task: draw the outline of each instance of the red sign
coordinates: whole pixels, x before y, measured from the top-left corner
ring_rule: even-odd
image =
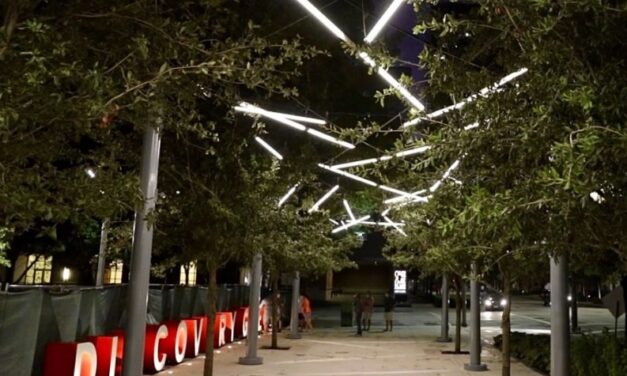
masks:
[[[44,366],[44,376],[113,376],[121,374],[124,344],[124,331],[117,330],[108,335],[87,337],[86,342],[74,343],[51,343],[47,345]],[[144,348],[144,372],[149,373],[155,373],[163,370],[166,364],[179,364],[186,358],[193,358],[206,351],[207,316],[201,316],[177,321],[169,321],[156,325],[146,325]],[[238,339],[247,337],[248,332],[248,307],[238,308],[235,312],[217,312],[214,323],[214,348],[219,348]]]

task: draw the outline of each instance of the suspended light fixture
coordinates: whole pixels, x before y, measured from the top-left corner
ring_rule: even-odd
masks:
[[[348,222],[343,225],[332,230],[332,233],[336,233],[349,228],[357,225],[363,222],[368,220],[370,217],[370,215],[366,215],[354,221]]]
[[[344,163],[331,166],[329,167],[336,169],[341,169],[359,166],[366,165],[389,160],[395,157],[404,157],[412,155],[424,153],[432,147],[430,146],[423,146],[416,148],[402,151],[397,153],[393,155],[387,155],[377,158],[372,158]]]
[[[344,199],[343,202],[345,208],[348,214],[352,221],[356,220],[356,219],[346,199]]]
[[[330,20],[321,12],[310,2],[306,0],[295,0],[299,3],[319,21],[330,31],[338,38],[345,42],[351,42],[342,30],[341,30]]]
[[[377,187],[378,184],[372,181],[344,171],[343,170],[339,170],[323,164],[318,164],[318,166],[326,170],[330,171],[334,173],[348,178],[362,183],[370,186]]]
[[[336,185],[332,188],[315,203],[308,211],[310,213],[318,210],[321,205],[336,191],[339,189],[339,185]]]
[[[368,34],[364,40],[367,44],[371,44],[381,31],[383,28],[389,21],[394,14],[399,8],[405,0],[394,0],[374,26]]]
[[[386,215],[383,215],[383,217],[386,221],[387,223],[391,225],[400,233],[405,236],[407,236],[407,235],[400,227],[405,224],[395,223],[389,219]]]
[[[483,88],[476,94],[472,95],[453,105],[437,110],[426,115],[409,121],[404,123],[403,127],[415,125],[426,119],[435,119],[451,111],[462,109],[465,105],[474,101],[479,97],[484,97],[498,91],[502,86],[523,75],[528,72],[528,68],[523,68],[504,77],[499,81],[490,86]]]
[[[283,160],[283,156],[275,149],[271,146],[265,141],[259,137],[256,136],[255,139],[259,144],[279,160]]]
[[[308,128],[306,132],[316,137],[330,142],[341,146],[348,149],[354,149],[355,145],[349,143],[344,141],[339,140],[333,137],[311,128]]]
[[[298,182],[297,184],[292,187],[279,201],[278,203],[278,207],[281,207],[289,198],[296,190],[299,184]]]

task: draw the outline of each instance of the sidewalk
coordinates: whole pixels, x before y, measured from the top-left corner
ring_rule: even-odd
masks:
[[[321,312],[318,322],[324,327],[305,334],[301,340],[292,340],[285,338],[285,333],[280,333],[279,346],[291,346],[291,350],[259,350],[259,355],[265,360],[262,366],[242,366],[236,363],[239,357],[245,355],[245,341],[216,351],[215,374],[221,376],[233,376],[300,375],[304,376],[339,375],[473,375],[477,373],[463,371],[463,365],[469,361],[469,355],[444,355],[440,351],[453,349],[453,343],[438,343],[434,340],[439,336],[439,326],[433,325],[438,319],[437,313],[432,310],[419,310],[408,309],[397,313],[398,324],[392,333],[383,332],[384,326],[382,321],[375,321],[370,332],[364,332],[363,337],[355,337],[353,328],[342,328],[338,326],[331,327],[326,319],[330,319],[333,313]],[[161,375],[201,376],[204,359],[200,357],[173,368],[166,369]],[[500,353],[488,346],[484,346],[482,353],[482,361],[487,364],[489,370],[481,375],[501,375]],[[539,375],[512,359],[512,374],[518,376]],[[462,350],[467,349],[467,330],[463,330]],[[270,335],[263,335],[260,345],[269,345]]]

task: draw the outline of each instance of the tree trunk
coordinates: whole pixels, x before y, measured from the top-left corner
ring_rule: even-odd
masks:
[[[501,269],[503,276],[503,295],[506,300],[506,304],[503,310],[502,319],[502,376],[510,376],[511,370],[511,361],[510,357],[511,351],[510,343],[511,333],[511,323],[510,318],[512,302],[511,297],[511,278],[509,270],[506,267]]]
[[[205,360],[203,374],[203,376],[213,376],[214,350],[214,327],[216,314],[217,292],[218,294],[217,281],[217,265],[211,262],[207,262],[207,267],[209,274],[209,280],[207,296],[208,302],[206,337]]]
[[[278,277],[275,273],[272,277],[272,291],[273,289],[272,298],[272,336],[271,349],[278,349],[278,340],[279,318],[280,320],[279,313]]]
[[[627,275],[623,275],[620,283],[623,289],[623,298],[626,303],[627,301]],[[627,314],[624,315],[625,325],[625,330],[624,332],[626,342],[627,340]]]
[[[455,339],[455,353],[461,353],[461,312],[462,308],[461,289],[461,279],[458,275],[454,275],[453,279],[455,287],[455,298],[456,316]]]

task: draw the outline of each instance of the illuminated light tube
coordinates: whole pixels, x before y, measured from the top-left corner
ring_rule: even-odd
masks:
[[[461,160],[455,160],[452,164],[443,175],[443,179],[445,179],[449,177],[451,173],[459,167],[460,161]]]
[[[392,203],[396,203],[408,200],[410,200],[413,198],[419,198],[421,194],[425,193],[427,191],[424,189],[413,193],[412,192],[410,197],[404,196],[396,197],[385,200],[384,203],[388,204]]]
[[[275,149],[271,146],[265,141],[259,137],[255,137],[255,139],[258,143],[279,160],[283,160],[283,156]]]
[[[479,123],[477,122],[473,122],[475,123],[472,123],[464,127],[464,130],[469,130],[474,129],[478,127],[479,127]]]
[[[247,113],[258,114],[269,118],[300,131],[304,131],[308,128],[303,125],[295,122],[280,115],[271,112],[250,104],[244,102],[239,105],[241,106],[236,106],[233,108],[237,111]]]
[[[495,92],[498,92],[500,87],[514,80],[528,72],[528,68],[523,68],[504,77],[499,81],[490,86],[482,88],[477,94],[474,94],[453,105],[437,110],[428,114],[424,117],[417,118],[404,123],[402,127],[406,127],[418,124],[425,119],[435,119],[451,111],[461,109],[467,104],[472,102],[480,96],[486,96]]]
[[[278,203],[278,207],[281,207],[289,198],[296,190],[299,184],[298,182],[297,184],[292,187],[279,201]]]
[[[394,0],[374,26],[368,34],[364,40],[367,44],[371,44],[391,18],[405,0]]]
[[[362,178],[356,175],[340,170],[331,167],[323,164],[318,164],[318,166],[324,169],[353,180],[358,181],[365,184],[370,186],[377,187],[377,183],[374,182],[370,180]]]
[[[394,188],[383,185],[379,185],[378,188],[380,188],[382,190],[386,191],[407,197],[411,197],[411,194],[407,192],[402,191]]]
[[[429,189],[429,191],[433,193],[434,192],[441,186],[442,182],[442,180],[437,180]]]
[[[366,221],[370,218],[370,214],[360,218],[354,221],[349,222],[343,225],[332,230],[332,233],[336,233],[341,231],[346,230],[351,227],[355,226],[361,223],[362,222]]]
[[[390,208],[386,208],[381,214],[383,216],[387,215],[391,209]]]
[[[316,18],[330,31],[338,38],[345,42],[351,42],[342,30],[341,30],[321,12],[310,2],[306,0],[296,0],[309,12]]]
[[[289,114],[273,111],[267,111],[270,113],[277,115],[277,116],[281,116],[290,120],[299,121],[305,123],[324,125],[327,123],[325,120],[314,118],[296,115]]]
[[[315,203],[308,211],[310,213],[318,210],[321,205],[336,191],[339,189],[339,185],[336,185],[332,188]]]
[[[360,223],[364,225],[379,226],[388,227],[396,225],[400,226],[404,226],[406,224],[400,223],[396,223],[380,222],[368,221],[364,221]]]
[[[337,221],[333,219],[329,218],[329,221],[335,225],[339,225],[341,224]]]
[[[391,225],[400,233],[405,236],[407,236],[407,234],[399,227],[404,224],[393,223],[387,216],[383,215],[383,218]]]
[[[348,214],[352,221],[356,220],[356,219],[351,209],[349,204],[348,204],[347,200],[344,199],[343,202],[345,208]]]
[[[377,68],[377,73],[386,81],[393,87],[399,91],[401,95],[415,107],[420,111],[424,111],[425,107],[422,103],[409,92],[403,85],[390,75],[387,71],[382,68],[377,66],[374,60],[370,58],[368,54],[364,52],[360,52],[359,57],[367,64],[374,68]]]
[[[344,141],[339,140],[333,137],[314,129],[308,127],[307,132],[308,133],[319,138],[330,142],[339,145],[348,149],[354,149],[355,145],[349,143]]]
[[[334,165],[329,167],[336,169],[341,169],[353,167],[375,163],[382,161],[386,161],[391,159],[395,157],[403,157],[423,153],[430,149],[432,146],[424,146],[416,148],[407,150],[399,152],[392,156],[388,155],[377,158],[372,158],[350,162]]]
[[[431,149],[431,146],[424,146],[416,148],[407,150],[399,152],[394,155],[397,157],[403,157],[411,155],[423,153]]]
[[[449,177],[449,179],[451,179],[454,183],[459,185],[463,185],[463,182],[459,180],[452,177]]]

